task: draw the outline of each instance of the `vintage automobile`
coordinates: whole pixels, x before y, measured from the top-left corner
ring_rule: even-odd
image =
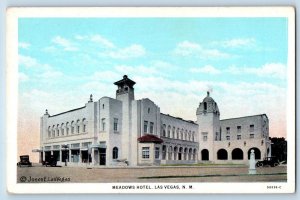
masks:
[[[277,157],[268,157],[264,158],[264,160],[260,161],[259,160],[256,164],[256,167],[260,167],[267,166],[275,167],[279,165],[280,162],[279,161]]]
[[[32,165],[32,164],[29,159],[29,155],[21,155],[20,158],[20,162],[17,163],[17,166],[22,167],[22,166],[26,166],[31,167]]]
[[[55,159],[53,155],[51,155],[50,158],[49,158],[42,162],[42,165],[48,167],[46,166],[56,167],[57,163],[56,157]]]

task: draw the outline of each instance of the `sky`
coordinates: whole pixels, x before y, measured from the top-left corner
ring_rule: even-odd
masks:
[[[39,119],[45,112],[45,108],[52,115],[82,106],[88,101],[91,93],[96,101],[104,96],[115,98],[116,87],[113,83],[121,79],[124,74],[136,82],[135,89],[135,99],[148,98],[154,101],[160,108],[162,112],[189,120],[196,120],[196,108],[206,95],[206,91],[210,91],[211,95],[218,104],[220,111],[220,118],[224,119],[265,113],[269,116],[270,128],[270,136],[286,137],[286,114],[287,62],[288,49],[287,42],[287,18],[282,18],[20,18],[18,23],[19,75],[19,139],[27,138],[27,142],[32,146],[39,147]],[[26,145],[19,141],[19,148],[21,152],[26,151]]]

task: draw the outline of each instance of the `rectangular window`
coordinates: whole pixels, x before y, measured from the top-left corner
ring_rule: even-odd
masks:
[[[219,135],[217,131],[215,134],[215,141],[218,141],[219,137]]]
[[[254,125],[250,125],[250,132],[254,132]]]
[[[237,135],[237,140],[241,140],[241,135]]]
[[[207,135],[209,134],[206,132],[202,132],[202,135],[203,141],[207,141],[208,137]]]
[[[230,140],[230,136],[226,136],[226,140]]]
[[[150,153],[149,149],[151,148],[147,147],[142,147],[142,158],[145,159],[149,159],[150,155],[149,157],[149,151]]]
[[[115,132],[118,131],[118,119],[116,118],[114,118],[114,130]]]
[[[250,134],[250,138],[253,139],[254,138],[254,134]]]
[[[237,126],[237,133],[241,133],[241,126]]]
[[[229,134],[230,134],[230,127],[226,127],[226,133]]]
[[[148,121],[144,121],[144,133],[147,133],[148,129]]]
[[[152,122],[150,122],[150,133],[153,134],[154,127],[154,123]]]
[[[155,149],[155,159],[159,159],[159,155],[160,151],[159,153],[160,149],[161,148],[157,147]]]
[[[105,127],[106,129],[105,124],[105,118],[102,118],[101,123],[102,121],[101,125],[102,123],[102,131],[105,131]]]

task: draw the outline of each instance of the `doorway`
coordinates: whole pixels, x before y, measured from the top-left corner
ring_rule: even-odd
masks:
[[[106,148],[100,148],[99,151],[100,161],[100,165],[106,165]]]

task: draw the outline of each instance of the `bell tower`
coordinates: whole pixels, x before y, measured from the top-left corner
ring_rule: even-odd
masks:
[[[125,101],[132,102],[130,101],[134,100],[134,90],[133,86],[135,85],[135,82],[130,79],[129,79],[127,75],[124,75],[122,79],[114,83],[114,84],[118,86],[118,89],[116,91],[116,99],[121,101]]]
[[[217,104],[211,96],[210,98],[210,94],[211,93],[207,92],[207,95],[199,105],[197,109],[196,116],[197,114],[197,122],[199,126],[199,146],[200,148],[198,157],[200,161],[214,161],[214,141],[216,141],[221,140],[220,121],[220,113]]]

